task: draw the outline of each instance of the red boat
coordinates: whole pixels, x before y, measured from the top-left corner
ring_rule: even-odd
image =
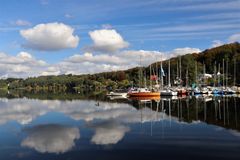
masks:
[[[150,89],[144,88],[134,88],[136,89],[131,89],[128,93],[127,95],[130,97],[160,97],[160,92],[152,91],[148,90]]]

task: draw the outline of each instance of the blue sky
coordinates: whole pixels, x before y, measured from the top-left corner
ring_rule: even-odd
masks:
[[[129,56],[142,54],[154,57],[158,57],[159,54],[164,54],[166,58],[171,55],[175,55],[175,51],[183,51],[176,54],[185,54],[187,49],[188,52],[195,52],[230,42],[239,41],[240,33],[240,0],[135,0],[33,0],[2,0],[0,7],[0,53],[4,53],[5,58],[11,59],[19,59],[20,55],[39,61],[44,61],[46,66],[40,70],[55,70],[54,74],[60,74],[73,73],[80,74],[86,72],[91,73],[117,69],[124,69],[138,64],[126,65],[126,59],[121,59],[125,54],[125,58]],[[60,42],[59,37],[49,38],[48,34],[42,34],[51,27],[53,34],[54,28],[62,24],[71,28],[66,33],[63,37],[67,37],[73,40],[70,45],[67,41]],[[32,68],[32,66],[17,63],[15,67],[20,67],[16,72],[10,69],[0,72],[0,76],[34,76],[28,71],[22,68]],[[21,31],[32,29],[40,24],[44,24],[43,28],[44,32],[39,33],[40,28],[33,33],[38,35],[38,37],[34,35],[29,36],[29,32],[23,35]],[[111,59],[121,60],[125,63],[111,63],[106,60]],[[47,46],[35,46],[43,41],[47,42]],[[105,63],[95,62],[100,58],[105,59]],[[77,67],[84,68],[82,71],[76,71]],[[59,67],[67,63],[68,67],[64,68]],[[118,39],[113,43],[111,39],[112,37]],[[63,44],[67,46],[58,48],[57,47]],[[60,32],[65,27],[60,27],[59,30]],[[95,32],[91,37],[89,32]],[[39,67],[38,69],[39,73],[37,75],[41,75]],[[103,70],[95,68],[102,68],[107,67]],[[59,40],[59,44],[54,45]],[[73,28],[73,32],[69,31]],[[19,54],[22,52],[26,54]],[[45,36],[46,40],[42,37]]]

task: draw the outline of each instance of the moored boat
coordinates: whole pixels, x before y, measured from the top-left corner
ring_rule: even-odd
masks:
[[[196,95],[201,94],[201,90],[197,87],[196,88],[195,87],[193,91],[194,95]]]
[[[126,94],[130,97],[154,97],[159,96],[160,98],[160,92],[156,91],[151,91],[147,88],[137,88],[132,90],[131,90]]]
[[[181,88],[177,88],[177,91],[178,95],[187,95],[188,93],[186,89],[182,87]]]
[[[167,88],[169,89],[166,89],[160,90],[160,95],[163,96],[177,96],[178,94],[178,92],[176,91],[172,91],[174,90]]]
[[[204,88],[201,88],[201,93],[204,94],[208,94],[208,89],[206,87],[202,87]]]
[[[229,87],[228,86],[225,90],[225,94],[236,94],[236,91],[235,91]]]
[[[117,90],[109,92],[107,95],[108,96],[118,96],[127,97],[127,92],[123,90],[117,89]]]
[[[156,101],[160,100],[160,96],[158,95],[156,96],[147,96],[149,97],[143,96],[135,96],[129,97],[129,99],[134,100],[151,100],[149,101],[153,100]]]

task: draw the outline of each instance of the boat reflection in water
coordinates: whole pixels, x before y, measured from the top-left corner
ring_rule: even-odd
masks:
[[[240,137],[240,110],[239,105],[240,99],[236,97],[208,96],[158,97],[149,98],[143,97],[135,97],[127,99],[99,99],[47,100],[20,98],[6,99],[8,98],[0,98],[0,144],[1,148],[0,155],[1,159],[93,159],[150,159],[158,159],[160,154],[164,159],[239,159]]]
[[[177,118],[177,121],[182,122],[192,123],[199,122],[203,122],[221,127],[233,129],[240,131],[240,127],[238,124],[240,121],[239,112],[240,114],[240,109],[238,103],[239,103],[239,99],[235,97],[229,96],[191,96],[193,97],[188,96],[182,97],[173,96],[171,97],[162,97],[157,100],[151,100],[151,107],[149,104],[145,104],[145,106],[159,112],[165,112],[169,117],[173,117]],[[138,103],[132,103],[136,108],[140,109]]]

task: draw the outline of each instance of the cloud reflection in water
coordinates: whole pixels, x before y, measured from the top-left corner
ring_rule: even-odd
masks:
[[[124,137],[125,133],[129,131],[130,129],[130,128],[113,121],[106,121],[106,122],[95,124],[91,127],[95,128],[95,135],[92,137],[91,142],[95,144],[102,145],[115,144],[117,143]]]
[[[126,124],[133,123],[143,123],[153,121],[158,121],[169,118],[165,113],[153,111],[149,108],[143,108],[138,110],[129,104],[117,103],[101,102],[100,106],[95,106],[96,101],[82,100],[67,101],[51,100],[18,99],[4,100],[0,100],[0,125],[12,121],[16,121],[23,125],[29,124],[35,119],[50,112],[56,112],[61,113],[77,121],[82,120],[89,124],[87,127],[93,128],[95,132],[90,140],[93,144],[102,145],[116,144],[121,140],[130,129]],[[74,140],[80,139],[80,134],[78,128],[50,124],[44,125],[36,126],[26,130],[28,137],[22,141],[21,145],[35,150],[42,153],[63,153],[71,149],[74,145]]]
[[[77,128],[60,125],[50,124],[46,125],[39,125],[25,130],[28,134],[27,138],[26,138],[22,141],[21,146],[32,148],[41,153],[47,153],[45,152],[52,153],[63,153],[69,150],[75,145],[74,141],[80,138],[80,136],[79,129]]]

